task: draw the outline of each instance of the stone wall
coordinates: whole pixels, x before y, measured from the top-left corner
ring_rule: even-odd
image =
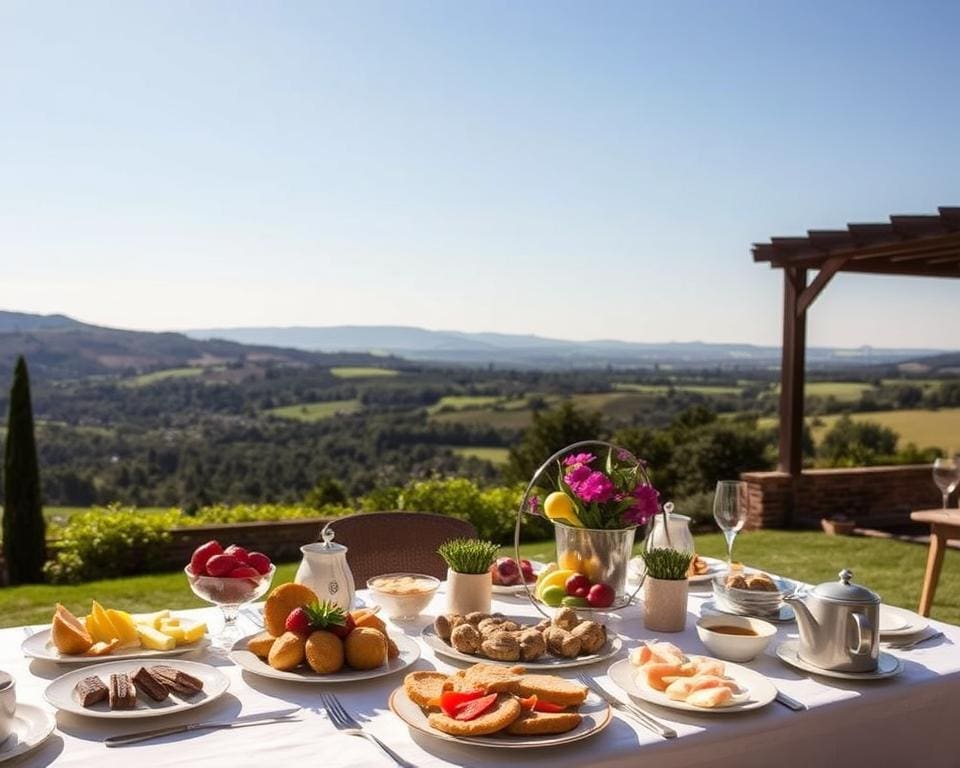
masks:
[[[932,467],[928,465],[906,465],[831,469],[814,469],[804,471],[793,488],[789,474],[778,472],[745,472],[740,476],[748,485],[748,528],[785,527],[791,524],[796,527],[818,527],[821,518],[842,515],[857,522],[858,527],[883,528],[909,524],[909,513],[915,510],[941,507],[941,496],[932,479]]]

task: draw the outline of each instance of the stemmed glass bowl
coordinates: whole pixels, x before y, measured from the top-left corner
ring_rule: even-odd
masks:
[[[223,615],[224,625],[220,633],[212,640],[212,647],[222,652],[228,652],[240,635],[236,622],[241,607],[262,597],[268,590],[277,568],[272,564],[268,572],[257,577],[231,578],[227,577],[199,576],[195,575],[188,564],[184,570],[190,586],[195,595],[205,601],[220,607]]]

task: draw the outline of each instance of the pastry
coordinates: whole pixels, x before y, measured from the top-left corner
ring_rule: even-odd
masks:
[[[527,662],[534,661],[546,653],[546,643],[542,633],[533,629],[530,629],[519,632],[518,639],[520,646],[520,660]]]
[[[607,639],[605,627],[593,621],[583,621],[573,628],[570,633],[570,635],[580,640],[580,653],[585,654],[592,654],[597,652],[605,643]]]
[[[296,608],[317,602],[317,595],[307,586],[291,582],[283,584],[273,589],[265,602],[263,612],[265,629],[275,637],[280,637],[285,631],[285,624],[287,616]]]
[[[203,686],[202,680],[178,669],[165,665],[157,665],[149,668],[149,672],[173,692],[185,696],[191,696],[202,690]]]
[[[265,659],[267,658],[276,638],[268,632],[264,631],[251,638],[247,642],[247,649],[260,658]]]
[[[292,632],[283,632],[274,642],[268,654],[268,664],[275,669],[282,671],[288,671],[294,669],[304,662],[305,656],[305,639],[302,635]]]
[[[328,631],[319,630],[311,633],[306,641],[304,649],[307,663],[313,671],[322,674],[331,674],[339,671],[344,666],[344,645],[340,638]]]
[[[89,676],[84,678],[76,684],[74,691],[79,701],[83,707],[90,707],[95,704],[108,698],[109,693],[109,689],[98,676]]]
[[[570,607],[561,607],[555,614],[552,621],[553,626],[566,630],[572,630],[580,621],[574,609]]]
[[[146,693],[149,697],[155,701],[162,701],[168,698],[169,694],[169,690],[163,682],[144,667],[141,667],[133,676],[132,678],[138,692]]]
[[[136,689],[129,675],[125,673],[110,674],[110,682],[108,692],[108,699],[110,710],[123,709],[133,709],[136,705]]]
[[[504,632],[497,632],[482,641],[481,646],[481,650],[485,656],[491,659],[499,661],[518,661],[520,658],[520,644],[517,638],[511,634]]]
[[[453,629],[451,636],[451,645],[457,650],[463,653],[474,654],[480,650],[482,639],[480,633],[476,627],[468,622],[464,622]]]
[[[581,640],[570,632],[557,626],[552,626],[544,632],[544,637],[548,652],[555,656],[563,658],[574,658],[580,653],[581,647]]]
[[[358,627],[349,634],[344,642],[345,648],[346,662],[350,667],[360,670],[373,669],[381,666],[387,662],[387,646],[386,637],[384,633],[376,629],[364,627]]]

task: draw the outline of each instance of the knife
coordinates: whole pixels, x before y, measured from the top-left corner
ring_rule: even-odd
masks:
[[[776,693],[775,700],[779,703],[791,710],[799,712],[807,710],[807,706],[789,696],[778,689]]]
[[[238,728],[266,724],[290,722],[301,722],[296,716],[301,712],[301,708],[290,709],[256,714],[239,717],[230,722],[198,722],[107,737],[103,743],[108,747],[114,747],[123,746],[169,735],[199,730],[208,730]]]

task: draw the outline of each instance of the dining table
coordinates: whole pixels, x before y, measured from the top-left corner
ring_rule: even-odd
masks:
[[[308,766],[389,766],[395,764],[367,741],[339,731],[328,716],[321,695],[334,692],[346,711],[410,765],[423,767],[519,765],[544,768],[625,766],[692,767],[889,766],[960,766],[960,627],[930,620],[930,626],[943,634],[905,651],[882,647],[903,662],[900,674],[883,680],[841,680],[801,671],[782,662],[774,653],[779,643],[798,636],[796,623],[783,623],[763,654],[744,665],[766,676],[781,692],[804,706],[798,712],[775,701],[755,711],[690,713],[632,699],[612,682],[607,669],[644,640],[669,640],[687,653],[710,655],[697,636],[696,623],[713,593],[707,589],[690,588],[686,628],[680,633],[652,633],[644,628],[642,603],[600,615],[609,632],[621,636],[623,645],[617,656],[583,667],[555,672],[571,679],[580,671],[621,701],[630,701],[677,732],[677,738],[663,739],[626,713],[614,709],[608,726],[580,742],[530,749],[502,749],[449,742],[411,729],[388,708],[388,698],[411,670],[436,670],[451,673],[467,665],[436,653],[419,635],[444,610],[447,598],[443,584],[418,619],[388,625],[389,631],[413,637],[420,647],[420,658],[404,671],[367,680],[323,686],[273,679],[243,670],[226,655],[205,648],[179,657],[212,665],[227,676],[230,688],[220,698],[190,711],[146,720],[105,720],[58,711],[45,701],[44,690],[54,679],[75,667],[24,657],[20,646],[32,632],[48,627],[15,627],[0,630],[0,668],[15,675],[18,702],[41,707],[56,716],[54,732],[35,748],[6,764],[21,767],[141,768],[146,766],[230,768],[282,768]],[[123,747],[107,748],[105,738],[163,725],[224,720],[299,706],[302,710],[292,721],[239,729],[187,732]],[[492,609],[534,623],[542,617],[524,594],[494,596]],[[179,614],[207,621],[212,632],[219,629],[218,609],[190,609]],[[260,632],[255,611],[240,614],[244,633]],[[368,591],[359,591],[358,598],[369,606],[373,602]]]

